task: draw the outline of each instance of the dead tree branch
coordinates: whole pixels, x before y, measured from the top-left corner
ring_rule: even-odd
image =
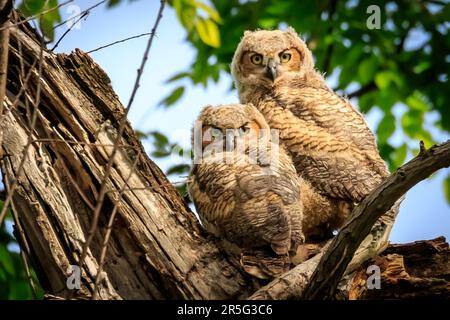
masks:
[[[450,140],[440,145],[436,145],[425,151],[401,167],[368,195],[364,200],[355,207],[350,218],[325,251],[319,262],[317,256],[298,266],[254,293],[250,299],[281,299],[294,298],[317,299],[329,299],[334,298],[335,291],[339,282],[345,274],[346,269],[359,245],[369,233],[375,222],[401,197],[412,187],[438,170],[450,166]]]
[[[99,194],[96,200],[97,201],[92,222],[86,241],[84,245],[79,264],[82,265],[87,254],[87,250],[91,241],[92,241],[96,230],[102,206],[107,190],[107,181],[111,172],[112,167],[114,163],[115,157],[119,149],[120,139],[125,129],[127,122],[127,116],[130,110],[140,85],[140,80],[144,70],[153,41],[158,26],[162,18],[162,14],[165,6],[165,0],[160,0],[160,7],[154,24],[139,68],[137,74],[134,86],[123,116],[119,123],[117,138],[114,142],[110,157],[107,163],[104,175],[101,184]]]
[[[9,17],[13,6],[12,0],[0,0],[0,120],[3,113],[3,107],[6,90],[7,75],[8,57],[8,52],[10,32],[8,27],[10,23]],[[1,145],[2,136],[0,132],[0,143]]]
[[[223,254],[217,242],[204,234],[198,222],[175,189],[160,170],[146,155],[142,145],[125,116],[125,109],[112,89],[109,78],[89,56],[78,50],[69,55],[56,54],[44,49],[43,59],[39,59],[42,46],[30,24],[20,24],[11,28],[6,107],[1,125],[4,135],[3,178],[9,182],[17,181],[12,198],[14,214],[21,224],[29,249],[34,268],[45,291],[49,294],[62,297],[112,299],[212,299],[245,298],[255,290],[254,281],[240,267],[238,262]],[[67,287],[67,281],[80,260],[93,219],[100,189],[115,145],[118,149],[105,184],[105,194],[98,218],[98,225],[80,268],[80,289]],[[41,87],[39,108],[33,109],[34,94],[22,94],[24,79],[29,74],[28,88]],[[34,109],[38,113],[34,130],[30,130],[30,119]],[[18,175],[25,148],[28,155],[22,166],[22,175]],[[42,62],[42,74],[38,74],[37,60]],[[122,121],[124,130],[119,134]]]

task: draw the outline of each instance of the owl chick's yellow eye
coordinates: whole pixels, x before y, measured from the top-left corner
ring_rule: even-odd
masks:
[[[251,129],[249,127],[243,126],[239,128],[239,135],[241,136],[246,135],[251,132],[250,131]]]
[[[291,57],[291,54],[286,52],[284,52],[280,54],[280,61],[281,63],[285,63],[289,61],[290,61]]]
[[[253,64],[258,65],[262,63],[263,59],[262,55],[258,54],[253,54],[250,58],[250,59]]]

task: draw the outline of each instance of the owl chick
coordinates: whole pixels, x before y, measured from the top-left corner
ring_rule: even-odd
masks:
[[[207,231],[236,245],[243,250],[268,250],[271,257],[279,258],[282,267],[267,273],[273,275],[285,271],[289,266],[289,254],[294,254],[299,244],[303,241],[302,224],[301,182],[296,172],[290,156],[273,141],[269,127],[264,118],[252,104],[241,105],[207,106],[202,111],[194,126],[193,135],[194,163],[188,182],[188,192],[193,201],[202,223]]]
[[[327,234],[342,225],[356,203],[360,201],[389,174],[386,166],[379,154],[374,136],[368,127],[362,115],[345,99],[334,93],[326,84],[321,74],[314,69],[313,57],[306,45],[292,28],[284,30],[246,32],[238,46],[231,65],[231,69],[238,91],[241,103],[252,103],[263,115],[272,129],[278,129],[281,142],[291,155],[298,174],[331,203],[340,209],[330,216],[329,210],[304,211],[305,218],[326,229]],[[309,231],[304,230],[307,237]]]

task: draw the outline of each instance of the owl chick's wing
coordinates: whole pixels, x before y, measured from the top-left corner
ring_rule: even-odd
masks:
[[[237,165],[225,164],[202,164],[194,167],[189,183],[189,191],[199,214],[203,222],[208,230],[216,230],[216,235],[221,235],[240,246],[251,247],[270,245],[277,254],[286,254],[290,248],[291,223],[289,215],[285,208],[293,201],[293,193],[288,182],[276,177],[263,174],[260,166],[256,164]],[[280,183],[288,187],[280,188]]]
[[[374,163],[384,163],[379,155],[376,142],[375,137],[369,128],[362,114],[352,106],[349,101],[339,96],[334,92],[324,87],[301,87],[297,86],[291,94],[297,96],[298,102],[289,105],[289,110],[296,116],[327,130],[331,134],[339,139],[351,142],[361,150],[367,151],[366,152]],[[384,165],[383,171],[387,170]]]
[[[386,166],[379,156],[374,138],[360,114],[352,108],[350,104],[333,93],[321,88],[315,88],[311,89],[299,86],[290,86],[278,90],[269,100],[264,113],[270,112],[269,123],[272,127],[280,129],[280,137],[292,155],[296,169],[301,176],[310,181],[313,186],[327,196],[358,202],[378,184],[387,174]]]
[[[236,175],[237,179],[236,198],[238,199],[235,213],[235,217],[229,227],[228,231],[231,237],[235,234],[246,234],[252,242],[259,239],[263,240],[262,244],[266,243],[270,245],[274,252],[278,254],[286,254],[290,250],[291,244],[291,234],[292,230],[291,219],[289,208],[298,200],[299,192],[299,188],[285,176],[272,174],[263,174],[261,168],[257,165],[249,165],[244,168]]]
[[[231,166],[224,163],[204,163],[200,164],[194,164],[191,173],[189,177],[187,186],[189,195],[193,201],[200,219],[207,230],[217,236],[223,236],[223,230],[221,227],[222,221],[231,215],[235,207],[236,201],[234,189],[236,186],[235,172]]]

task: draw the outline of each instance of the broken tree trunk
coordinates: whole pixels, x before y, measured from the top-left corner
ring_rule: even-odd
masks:
[[[355,272],[350,279],[344,279],[342,288],[336,296],[341,299],[406,299],[432,297],[436,297],[450,299],[450,248],[444,237],[440,237],[433,240],[425,241],[417,241],[413,243],[395,245],[391,245],[379,256],[368,261]],[[380,268],[380,282],[378,288],[373,286],[368,289],[367,280],[373,273],[367,270],[370,265],[376,266]]]
[[[23,228],[26,242],[35,268],[46,291],[56,296],[69,297],[74,293],[65,284],[72,271],[69,266],[78,265],[83,246],[93,219],[93,209],[117,132],[118,123],[124,115],[124,109],[111,87],[109,78],[88,55],[78,50],[69,55],[56,55],[44,49],[41,76],[39,72],[40,40],[27,23],[11,29],[6,108],[1,125],[3,132],[3,173],[6,187],[10,189],[17,178],[13,201],[13,207]],[[117,202],[117,211],[98,288],[98,297],[104,299],[145,299],[150,298],[215,299],[247,297],[252,289],[252,280],[236,264],[222,255],[213,239],[205,237],[195,217],[158,167],[146,156],[143,147],[128,122],[107,183],[108,192],[100,213],[98,226],[81,269],[81,287],[76,296],[92,297],[107,224]],[[30,132],[30,120],[36,110],[37,116],[35,128]],[[40,89],[40,100],[35,110],[32,102]],[[23,154],[27,158],[20,169]],[[120,200],[119,191],[125,186]]]
[[[10,194],[14,189],[12,207],[19,227],[17,233],[21,246],[32,259],[33,265],[47,293],[61,297],[97,297],[103,299],[212,299],[247,298],[259,288],[258,283],[243,271],[238,262],[224,253],[215,239],[207,236],[192,213],[158,167],[147,157],[141,144],[128,122],[120,139],[120,145],[106,183],[108,192],[101,208],[98,225],[81,266],[81,288],[75,292],[66,285],[79,261],[92,223],[99,192],[118,132],[119,123],[124,116],[124,109],[111,87],[109,78],[88,55],[78,50],[69,55],[57,55],[42,49],[38,35],[26,24],[11,29],[6,102],[0,128],[3,132],[2,153],[2,168],[5,185]],[[357,275],[342,282],[349,287],[338,292],[342,298],[371,298],[370,294],[358,289]],[[280,284],[285,277],[293,276],[292,280],[304,286],[314,270],[307,267],[317,265],[318,256],[303,264],[306,282],[300,283],[294,269],[280,277]],[[110,232],[110,238],[106,246],[106,255],[103,251],[105,235]],[[448,261],[448,246],[442,257]]]

